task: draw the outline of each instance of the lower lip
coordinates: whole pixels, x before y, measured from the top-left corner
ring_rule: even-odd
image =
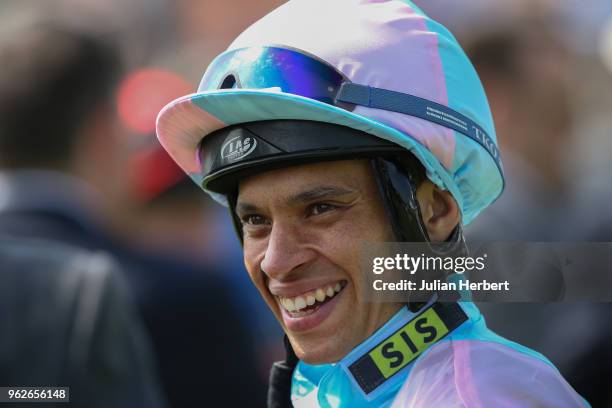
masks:
[[[284,308],[280,307],[284,323],[288,330],[295,332],[302,332],[313,329],[319,325],[330,315],[339,299],[345,291],[346,287],[345,287],[330,300],[321,306],[315,311],[308,315],[300,317],[292,317]]]

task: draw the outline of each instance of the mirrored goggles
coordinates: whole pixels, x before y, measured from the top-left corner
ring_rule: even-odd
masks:
[[[223,89],[239,88],[244,89],[266,89],[275,88],[283,92],[301,96],[343,108],[350,111],[357,105],[396,112],[420,118],[456,131],[476,141],[489,153],[503,174],[499,152],[494,141],[483,128],[470,118],[444,105],[409,94],[352,83],[348,78],[325,61],[301,51],[288,48],[274,47],[250,47],[227,51],[216,58],[208,68],[198,88],[199,92]]]

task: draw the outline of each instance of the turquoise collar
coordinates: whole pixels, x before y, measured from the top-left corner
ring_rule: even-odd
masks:
[[[473,304],[464,302],[452,303],[430,302],[417,312],[412,312],[406,307],[401,308],[389,321],[337,363],[320,365],[308,365],[300,360],[293,373],[291,396],[293,404],[296,408],[317,406],[327,408],[336,408],[385,407],[390,405],[399,389],[405,381],[418,357],[435,343],[447,339],[452,332],[464,331],[464,328],[480,318],[480,313]]]

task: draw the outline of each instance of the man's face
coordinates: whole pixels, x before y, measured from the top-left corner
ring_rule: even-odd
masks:
[[[298,357],[308,363],[315,364],[338,361],[357,345],[368,337],[398,310],[399,304],[367,303],[362,300],[362,280],[360,268],[360,252],[365,242],[393,241],[394,237],[367,160],[352,160],[317,163],[286,168],[250,177],[240,183],[236,211],[243,224],[245,265],[251,278],[287,334]]]

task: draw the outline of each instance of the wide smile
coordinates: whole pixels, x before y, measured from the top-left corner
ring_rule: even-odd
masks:
[[[283,321],[288,329],[292,331],[303,331],[311,329],[322,323],[329,315],[341,296],[347,284],[347,280],[342,280],[327,284],[294,297],[287,297],[275,296],[282,312]]]

